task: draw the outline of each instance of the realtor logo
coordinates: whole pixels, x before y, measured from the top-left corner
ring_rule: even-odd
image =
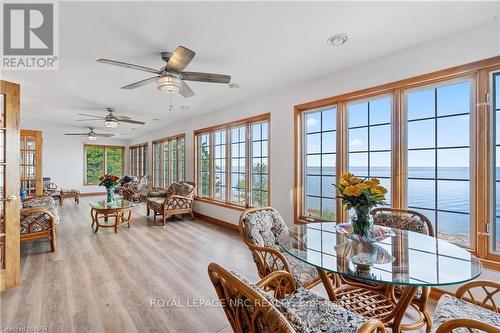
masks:
[[[57,56],[56,52],[57,48],[56,32],[57,20],[55,3],[3,3],[3,11],[2,15],[3,19],[3,56],[0,68],[5,70],[10,69],[22,70],[31,69],[57,69]]]

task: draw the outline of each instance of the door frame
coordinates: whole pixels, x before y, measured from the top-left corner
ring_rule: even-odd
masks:
[[[15,200],[11,201],[4,201],[4,223],[5,227],[4,258],[4,268],[0,267],[0,291],[7,289],[19,284],[20,280],[20,225],[19,220],[20,216],[19,193],[19,151],[20,141],[19,118],[19,109],[20,87],[18,84],[0,80],[0,94],[4,95],[5,137],[5,152],[4,193],[5,197],[10,195],[15,196]]]

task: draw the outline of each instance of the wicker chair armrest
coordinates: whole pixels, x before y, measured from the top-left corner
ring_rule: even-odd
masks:
[[[357,333],[385,333],[385,327],[383,323],[379,320],[375,319],[370,319],[361,326],[357,331]]]
[[[259,275],[262,278],[275,271],[282,270],[287,272],[292,273],[290,268],[288,262],[282,253],[278,250],[273,248],[267,247],[263,247],[255,245],[245,242],[251,251],[253,256],[256,261],[258,267]]]
[[[438,327],[436,333],[453,333],[453,330],[460,328],[464,328],[470,332],[476,331],[483,331],[489,333],[500,333],[500,328],[478,320],[461,318],[459,319],[453,319],[445,322]]]
[[[20,220],[23,221],[33,215],[38,214],[43,214],[48,216],[49,218],[50,228],[53,228],[55,224],[55,218],[53,214],[47,209],[43,207],[33,207],[31,208],[24,208],[20,210]]]
[[[178,195],[170,195],[164,199],[164,204],[166,204],[170,201],[175,199],[176,200],[184,201],[190,203],[194,200],[193,199],[186,197]]]
[[[489,308],[496,312],[500,312],[500,308],[495,302],[495,295],[500,293],[500,283],[495,281],[487,280],[476,280],[466,283],[458,288],[455,294],[456,297],[472,303],[485,308]],[[473,293],[472,290],[476,288],[481,289],[483,294],[479,297],[479,292]]]
[[[264,290],[272,290],[275,298],[280,299],[284,298],[288,294],[292,294],[295,290],[295,282],[293,277],[290,273],[283,270],[280,270],[272,272],[258,282],[256,286]]]

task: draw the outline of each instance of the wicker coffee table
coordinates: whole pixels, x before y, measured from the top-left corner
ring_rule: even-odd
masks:
[[[121,225],[127,224],[130,229],[131,211],[133,206],[134,206],[132,202],[122,199],[116,199],[114,202],[98,201],[90,203],[91,208],[92,228],[95,226],[96,234],[100,227],[113,227],[116,234],[121,227]]]

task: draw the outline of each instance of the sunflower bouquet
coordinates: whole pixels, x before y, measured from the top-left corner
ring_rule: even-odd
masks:
[[[366,235],[370,227],[369,213],[371,209],[377,205],[385,204],[385,194],[387,193],[387,189],[380,184],[380,180],[376,178],[369,179],[356,177],[351,173],[345,173],[341,175],[339,184],[335,185],[338,191],[339,197],[346,208],[346,210],[354,209],[356,216],[352,217],[353,234]]]

